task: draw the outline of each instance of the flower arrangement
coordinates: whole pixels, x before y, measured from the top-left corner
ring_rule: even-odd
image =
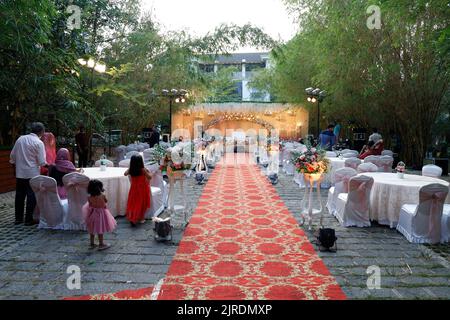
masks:
[[[304,174],[322,174],[328,172],[329,168],[329,160],[325,156],[326,151],[320,148],[316,148],[308,144],[305,151],[300,153],[294,154],[293,161],[297,171]]]
[[[406,170],[406,166],[404,162],[399,162],[397,165],[396,170],[397,172],[404,173]]]
[[[160,169],[162,172],[166,172],[170,174],[176,171],[182,171],[190,169],[191,164],[185,163],[184,153],[185,151],[183,145],[178,145],[172,148],[168,148],[165,152],[165,155],[161,162]],[[189,147],[189,153],[190,151],[190,145]]]
[[[160,163],[162,159],[163,159],[166,153],[166,149],[165,149],[161,146],[158,144],[153,147],[150,157],[150,163]]]

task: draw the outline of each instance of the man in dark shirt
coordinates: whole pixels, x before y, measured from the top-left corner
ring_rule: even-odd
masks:
[[[75,137],[77,148],[77,153],[79,158],[78,165],[79,168],[83,168],[87,167],[88,158],[89,146],[89,140],[87,134],[86,135],[84,126],[80,126],[79,131],[79,132]]]
[[[155,146],[153,145],[159,144],[160,140],[160,133],[157,129],[156,127],[153,127],[151,132],[150,139],[150,148],[152,148]]]
[[[322,132],[319,137],[319,142],[322,148],[326,150],[331,151],[333,146],[336,144],[336,138],[333,131],[335,126],[330,124],[327,128],[326,130],[322,131]]]

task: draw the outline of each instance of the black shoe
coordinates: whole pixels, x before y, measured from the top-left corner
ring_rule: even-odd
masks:
[[[136,227],[136,224],[132,222],[130,222],[130,223],[132,227]]]
[[[14,225],[18,225],[23,223],[23,221],[16,221],[15,220]]]
[[[39,224],[39,222],[35,221],[28,221],[23,225],[27,226],[31,226]]]

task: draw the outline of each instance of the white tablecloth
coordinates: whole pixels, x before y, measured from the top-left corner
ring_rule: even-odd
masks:
[[[100,171],[100,168],[85,168],[83,173],[91,179],[96,179],[101,181],[105,190],[105,194],[108,201],[108,207],[111,213],[114,217],[118,216],[122,216],[126,215],[126,208],[129,190],[130,188],[130,182],[128,177],[124,176],[124,172],[128,169],[126,168],[110,167],[104,171]]]
[[[340,169],[345,167],[345,159],[341,159],[336,157],[337,158],[327,158],[330,162],[330,168],[329,172],[325,175],[325,177],[324,181],[332,185],[334,185],[335,181],[335,174],[336,170]]]
[[[374,178],[374,184],[371,192],[370,201],[370,218],[381,224],[388,225],[392,228],[396,227],[399,217],[401,206],[405,204],[419,204],[419,191],[421,187],[433,183],[440,183],[448,187],[449,183],[444,180],[416,175],[405,174],[403,179],[398,178],[396,173],[365,173],[363,174]],[[450,203],[450,194],[446,198],[446,203]]]

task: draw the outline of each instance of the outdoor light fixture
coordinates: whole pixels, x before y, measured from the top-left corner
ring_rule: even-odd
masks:
[[[326,96],[326,91],[323,91],[319,88],[314,88],[310,87],[306,89],[305,90],[305,91],[308,97],[307,96],[307,101],[313,103],[318,103],[317,114],[317,136],[321,135],[320,134],[320,104],[324,99]]]
[[[161,91],[162,95],[155,95],[157,96],[161,96],[169,98],[169,118],[170,116],[169,123],[169,130],[171,136],[172,130],[172,110],[173,102],[178,103],[184,103],[186,102],[189,95],[188,96],[188,91],[184,89],[175,89],[173,88],[169,91],[168,89],[164,89]]]

